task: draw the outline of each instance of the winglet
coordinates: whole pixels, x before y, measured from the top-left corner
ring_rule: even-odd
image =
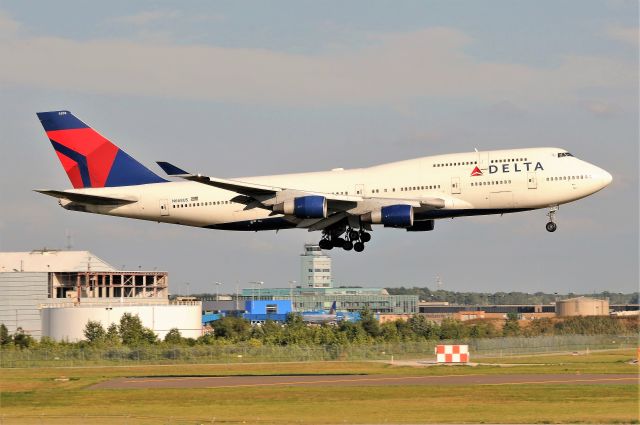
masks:
[[[156,162],[163,170],[167,175],[172,176],[178,176],[191,175],[187,171],[183,170],[176,166],[168,162],[160,161]]]

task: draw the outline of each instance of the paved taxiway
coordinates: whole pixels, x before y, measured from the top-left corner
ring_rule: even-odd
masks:
[[[254,387],[287,386],[377,386],[400,385],[501,385],[572,384],[576,385],[611,384],[639,384],[639,375],[627,374],[551,374],[547,375],[533,374],[493,375],[473,374],[471,375],[418,376],[384,375],[307,375],[265,376],[182,376],[119,378],[93,385],[90,389],[183,388],[231,388]]]

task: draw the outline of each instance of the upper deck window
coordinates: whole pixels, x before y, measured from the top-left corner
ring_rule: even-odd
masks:
[[[571,153],[567,152],[562,152],[558,153],[558,155],[559,159],[561,157],[573,157],[573,155]]]

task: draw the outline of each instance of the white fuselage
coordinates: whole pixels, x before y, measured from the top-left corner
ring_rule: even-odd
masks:
[[[611,181],[611,175],[603,169],[576,158],[558,148],[533,148],[438,155],[356,169],[237,178],[233,180],[322,194],[358,196],[364,198],[385,198],[414,200],[424,198],[440,198],[446,200],[446,208],[434,211],[432,215],[424,218],[433,218],[500,213],[551,207],[581,199],[606,187]],[[193,226],[225,228],[225,224],[259,221],[276,217],[268,210],[260,208],[246,209],[245,205],[233,201],[237,193],[190,181],[183,181],[108,188],[77,189],[70,192],[119,197],[134,197],[137,202],[119,207],[88,205],[82,209],[88,212]],[[237,230],[260,230],[252,227]]]

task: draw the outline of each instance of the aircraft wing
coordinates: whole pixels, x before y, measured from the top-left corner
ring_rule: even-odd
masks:
[[[95,205],[124,205],[137,202],[137,199],[130,197],[110,197],[73,192],[52,190],[34,190],[39,193],[40,193],[61,199],[66,199],[72,202]]]
[[[277,187],[267,186],[233,180],[224,179],[205,176],[198,174],[191,174],[167,162],[156,162],[169,176],[180,177],[189,180],[231,191],[247,196],[274,195],[283,189]]]
[[[441,197],[405,198],[369,197],[346,195],[340,195],[263,185],[241,181],[204,176],[199,174],[192,174],[167,162],[157,162],[160,167],[169,175],[231,191],[240,194],[233,201],[245,204],[247,209],[254,208],[273,209],[274,205],[299,197],[315,195],[325,197],[327,201],[328,217],[320,219],[312,219],[302,220],[297,227],[304,227],[310,230],[321,230],[331,226],[351,216],[359,216],[379,209],[386,206],[401,204],[410,205],[419,210],[439,209],[446,208],[448,200]]]

